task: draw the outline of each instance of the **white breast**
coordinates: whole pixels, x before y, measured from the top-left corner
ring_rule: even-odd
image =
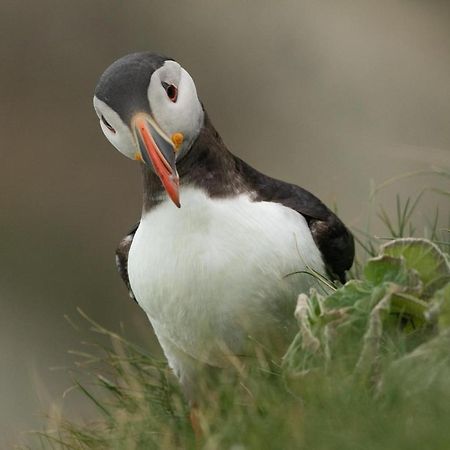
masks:
[[[143,216],[130,250],[128,264],[130,283],[137,300],[150,319],[172,367],[178,369],[180,353],[214,365],[222,365],[221,349],[227,348],[236,353],[242,352],[247,335],[261,336],[269,330],[279,327],[293,319],[294,303],[299,292],[306,290],[317,281],[307,275],[286,275],[310,267],[323,273],[324,267],[320,253],[313,240],[305,219],[298,213],[277,203],[252,201],[245,195],[228,199],[212,199],[199,189],[184,188],[181,193],[183,206],[179,210],[167,200]]]

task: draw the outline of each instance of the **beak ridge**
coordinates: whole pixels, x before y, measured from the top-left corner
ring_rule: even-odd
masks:
[[[150,115],[144,113],[140,113],[133,118],[133,126],[136,135],[140,153],[144,162],[152,167],[160,179],[168,195],[177,207],[180,207],[179,192],[179,177],[176,168],[176,157],[175,148],[173,142],[165,136],[165,135]]]

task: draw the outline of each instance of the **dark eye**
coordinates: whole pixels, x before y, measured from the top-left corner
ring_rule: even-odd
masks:
[[[116,133],[115,129],[109,124],[103,115],[101,115],[101,119],[104,124],[112,133]]]
[[[162,82],[162,85],[166,92],[168,97],[171,101],[175,103],[177,101],[178,91],[177,87],[175,85],[164,82]]]

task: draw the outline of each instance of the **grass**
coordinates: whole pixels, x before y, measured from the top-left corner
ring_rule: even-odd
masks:
[[[296,312],[299,330],[281,362],[264,353],[252,366],[238,368],[234,373],[220,373],[199,412],[199,419],[204,431],[201,440],[196,440],[188,420],[189,412],[177,382],[165,363],[83,315],[99,343],[107,339],[108,345],[98,343],[88,352],[79,354],[79,371],[90,376],[91,383],[74,383],[97,410],[99,418],[95,422],[79,424],[59,418],[44,431],[35,435],[31,448],[54,449],[194,449],[328,449],[450,449],[450,270],[449,265],[450,233],[445,225],[441,230],[438,212],[428,226],[427,239],[406,238],[419,232],[411,223],[423,196],[421,192],[416,198],[403,202],[398,198],[394,220],[381,208],[379,216],[385,224],[389,239],[373,239],[368,232],[358,234],[358,241],[366,254],[358,264],[352,280],[325,296],[314,291],[300,296]]]

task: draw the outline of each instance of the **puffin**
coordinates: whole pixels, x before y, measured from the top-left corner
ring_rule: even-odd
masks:
[[[260,172],[230,152],[214,127],[197,93],[196,85],[187,71],[172,58],[150,52],[140,52],[127,55],[113,62],[102,74],[95,89],[93,103],[102,131],[110,143],[125,156],[140,163],[143,177],[143,206],[140,220],[121,241],[115,254],[118,270],[130,293],[147,315],[169,364],[189,399],[195,399],[202,370],[220,371],[239,361],[248,361],[256,344],[281,355],[298,330],[294,314],[297,297],[313,288],[322,289],[321,276],[344,283],[354,258],[354,241],[351,233],[339,218],[315,196],[299,186],[275,179]]]

